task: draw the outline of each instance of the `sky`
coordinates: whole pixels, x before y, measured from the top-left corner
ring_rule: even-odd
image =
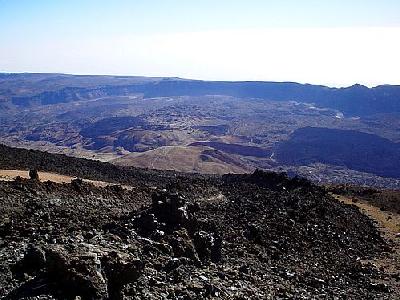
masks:
[[[400,84],[400,0],[281,0],[277,1],[261,0],[195,0],[17,0],[0,0],[0,72],[52,72],[78,74],[93,74],[163,76],[210,80],[239,80],[292,81],[333,86],[346,86],[358,83],[370,86],[382,84]]]

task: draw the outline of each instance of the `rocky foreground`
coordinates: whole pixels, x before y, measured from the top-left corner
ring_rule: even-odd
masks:
[[[233,299],[330,299],[339,298],[362,299],[391,299],[391,288],[379,282],[382,274],[373,264],[362,262],[390,249],[369,219],[354,207],[337,202],[321,188],[299,179],[290,180],[283,175],[257,172],[251,175],[231,175],[210,178],[177,176],[167,179],[154,177],[151,184],[140,183],[129,190],[116,186],[102,188],[77,180],[67,185],[23,179],[0,183],[0,295],[6,299],[114,299],[201,299],[210,298]]]

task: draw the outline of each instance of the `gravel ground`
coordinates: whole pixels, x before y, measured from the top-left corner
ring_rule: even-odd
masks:
[[[220,177],[166,176],[151,172],[151,184],[138,180],[129,191],[119,186],[99,187],[79,180],[62,184],[23,179],[0,183],[0,296],[6,299],[74,299],[78,296],[82,299],[203,299],[207,298],[244,299],[393,299],[392,287],[378,281],[384,274],[373,264],[362,263],[390,250],[370,219],[356,208],[339,202],[322,189],[305,180],[289,179],[282,175],[257,171],[250,175],[229,175]]]

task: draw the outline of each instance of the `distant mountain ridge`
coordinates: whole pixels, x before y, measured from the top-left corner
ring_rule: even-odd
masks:
[[[373,88],[357,85],[345,88],[338,88],[290,82],[239,82],[187,80],[179,78],[77,75],[59,74],[0,74],[0,142],[8,145],[101,160],[125,166],[136,166],[145,168],[205,173],[238,173],[251,171],[255,169],[286,171],[293,175],[297,174],[318,182],[348,183],[398,189],[400,176],[400,86],[380,86]]]
[[[364,172],[369,172],[381,176],[387,177],[400,178],[400,143],[396,143],[376,135],[350,130],[345,130],[311,127],[305,127],[297,130],[290,136],[290,139],[279,144],[277,151],[277,158],[283,163],[294,165],[306,165],[318,162],[326,163],[332,165],[343,165],[351,169]]]
[[[190,80],[175,78],[155,78],[120,76],[91,76],[56,74],[37,74],[0,74],[0,91],[4,101],[11,101],[14,105],[21,106],[42,105],[59,103],[110,96],[123,96],[135,94],[142,94],[146,97],[224,95],[242,98],[255,98],[279,101],[293,101],[313,103],[318,106],[336,109],[349,116],[365,116],[383,113],[400,113],[400,85],[383,85],[371,88],[357,84],[346,88],[332,88],[320,85],[302,84],[292,82],[230,81],[210,81]],[[40,91],[40,85],[50,80],[57,89],[49,91]],[[28,83],[21,94],[21,86],[16,86],[12,84],[15,79],[21,78]]]

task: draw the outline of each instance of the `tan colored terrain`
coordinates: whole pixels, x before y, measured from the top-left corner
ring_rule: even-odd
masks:
[[[57,183],[72,183],[70,182],[77,177],[73,177],[54,173],[38,171],[40,181],[44,182],[47,181],[51,181]],[[0,170],[0,180],[5,181],[12,181],[18,176],[22,178],[29,179],[29,171],[25,170]],[[117,185],[112,183],[101,181],[96,181],[87,179],[83,179],[84,182],[90,183],[96,186],[100,187],[104,187],[112,185]],[[127,189],[132,189],[132,187],[126,186],[122,186]]]
[[[231,155],[220,152],[207,147],[177,146],[167,146],[140,153],[133,153],[117,159],[113,160],[112,163],[123,166],[133,166],[143,168],[147,168],[163,170],[173,170],[183,172],[191,172],[211,174],[242,173],[247,173],[252,171],[251,168],[242,164],[240,160]]]
[[[50,181],[58,183],[70,183],[73,178],[74,180],[74,177],[73,177],[57,174],[45,172],[37,172],[39,173],[39,177],[41,181]],[[9,181],[14,180],[15,177],[19,176],[19,177],[28,179],[29,177],[29,171],[21,170],[0,170],[0,180],[4,180]]]

